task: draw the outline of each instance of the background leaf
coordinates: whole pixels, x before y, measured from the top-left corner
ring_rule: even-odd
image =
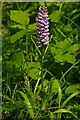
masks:
[[[52,22],[59,22],[62,14],[64,12],[60,11],[57,10],[53,12],[50,16]]]
[[[11,20],[12,20],[23,25],[25,25],[29,24],[29,20],[28,13],[26,11],[16,10],[12,10],[10,11],[11,15],[10,16]],[[17,16],[17,17],[16,18],[16,16]]]
[[[24,36],[25,32],[25,30],[20,30],[20,31],[10,37],[10,42],[13,43],[20,39],[20,38]]]

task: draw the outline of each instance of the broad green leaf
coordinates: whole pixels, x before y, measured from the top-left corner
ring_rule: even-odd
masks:
[[[65,61],[66,61],[70,63],[74,64],[76,60],[74,56],[69,54],[70,53],[67,53],[63,55],[64,62]]]
[[[18,24],[16,25],[11,26],[11,28],[14,28],[25,29],[25,26],[23,25]]]
[[[20,30],[20,31],[10,37],[10,42],[13,43],[20,39],[20,38],[24,36],[25,32],[25,30]]]
[[[61,49],[63,54],[64,53],[67,51],[69,51],[67,50],[71,47],[71,43],[66,39],[64,41],[56,42],[56,47]]]
[[[24,58],[24,56],[22,52],[16,52],[13,57],[13,61],[16,66],[17,67],[21,66],[23,62]]]
[[[66,109],[59,109],[53,112],[54,114],[57,113],[57,114],[60,113],[69,113],[73,115],[76,119],[78,119],[76,115],[72,112]]]
[[[71,45],[71,42],[66,39],[64,41],[56,42],[56,46],[52,47],[51,46],[51,51],[54,56],[54,57],[57,62],[61,62],[62,63],[66,62],[74,64],[76,60],[74,55],[69,54],[71,53],[70,49],[71,48],[74,52],[74,48],[76,51],[78,49],[78,45],[73,46],[75,45]],[[69,50],[70,52],[70,53],[68,52]]]
[[[62,108],[67,104],[65,103],[69,102],[69,100],[73,98],[75,96],[79,94],[80,94],[80,91],[76,91],[76,92],[70,95],[62,104]]]
[[[40,68],[40,62],[27,62],[28,66],[28,69],[33,68]]]
[[[71,53],[75,53],[79,48],[79,44],[73,44],[68,51]]]
[[[32,78],[33,79],[37,80],[39,78],[39,74],[40,70],[36,68],[32,68],[28,70],[28,76]]]
[[[59,54],[58,54],[54,56],[54,59],[58,62],[64,62],[63,56]]]
[[[74,56],[75,55],[69,55],[71,54],[67,53],[62,55],[60,54],[56,54],[54,57],[56,61],[61,62],[66,62],[74,64],[76,60]]]
[[[29,24],[29,20],[28,13],[26,11],[16,10],[12,10],[10,11],[11,15],[10,13],[10,19],[14,21],[23,25],[25,25]]]
[[[31,24],[27,27],[31,30],[35,30],[36,28],[36,23],[32,24]]]
[[[59,22],[62,14],[64,12],[60,11],[57,10],[53,12],[50,16],[52,22]]]
[[[51,51],[53,55],[61,55],[62,54],[62,50],[60,49],[54,48],[56,47],[51,47]]]
[[[75,85],[70,85],[70,86],[66,88],[65,93],[66,94],[75,93],[73,92],[79,91],[80,85],[80,84],[73,84]]]
[[[28,111],[32,119],[33,117],[34,119],[34,111],[32,106],[26,94],[25,94],[21,91],[19,91],[23,98],[24,98],[26,105]]]

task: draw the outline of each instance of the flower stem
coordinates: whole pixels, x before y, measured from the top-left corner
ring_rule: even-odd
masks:
[[[41,89],[43,89],[43,79],[44,81],[43,72],[43,66],[44,54],[44,45],[42,46],[41,57]]]

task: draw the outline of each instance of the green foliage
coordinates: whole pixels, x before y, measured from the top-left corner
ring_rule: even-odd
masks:
[[[26,106],[30,114],[31,118],[34,118],[34,112],[31,104],[27,96],[26,97],[26,93],[25,95],[24,93],[20,91],[21,94],[25,100]]]
[[[10,19],[20,24],[25,25],[29,24],[29,19],[27,11],[15,10],[11,10],[10,13]]]
[[[20,30],[20,31],[10,37],[11,44],[12,43],[13,43],[20,39],[21,39],[21,36],[22,38],[25,33],[25,31],[24,30]]]
[[[55,119],[72,120],[80,118],[79,111],[80,87],[80,83],[79,72],[80,74],[79,66],[80,62],[79,57],[79,39],[78,41],[79,33],[78,35],[79,29],[79,23],[80,11],[78,3],[50,2],[46,3],[49,14],[50,22],[50,43],[46,46],[44,46],[44,50],[42,55],[42,48],[37,45],[36,38],[36,23],[38,11],[39,6],[45,2],[28,2],[24,3],[16,2],[3,2],[2,5],[2,28],[3,26],[2,35],[2,58],[0,58],[0,61],[2,61],[2,88],[3,86],[2,94],[3,100],[2,104],[3,112],[3,120],[7,119],[16,120],[29,120],[33,119],[48,120]]]
[[[56,23],[60,21],[61,16],[63,13],[64,12],[60,11],[57,10],[53,12],[50,16],[52,22],[56,22]]]
[[[80,84],[75,84],[73,85],[74,84],[70,85],[70,86],[66,88],[65,93],[66,94],[74,93],[75,91],[79,91],[80,85]]]

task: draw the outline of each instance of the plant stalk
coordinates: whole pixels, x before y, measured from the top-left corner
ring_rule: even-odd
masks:
[[[44,55],[44,46],[42,46],[41,57],[41,89],[43,89],[43,79],[44,81],[43,74],[43,67]]]

